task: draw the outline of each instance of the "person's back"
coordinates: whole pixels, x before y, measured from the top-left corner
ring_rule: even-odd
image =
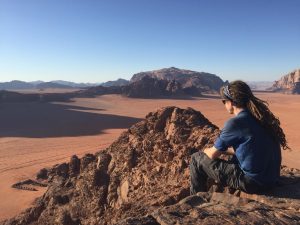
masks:
[[[241,169],[244,171],[245,175],[253,179],[260,184],[268,186],[273,186],[279,178],[280,174],[281,156],[281,151],[279,143],[274,140],[270,135],[246,109],[234,117],[231,122],[235,124],[234,126],[238,127],[239,132],[237,140],[232,146],[235,150],[235,154],[240,164]]]

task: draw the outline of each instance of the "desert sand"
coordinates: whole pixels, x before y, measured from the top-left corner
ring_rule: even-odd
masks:
[[[34,178],[37,171],[42,168],[66,161],[74,154],[81,156],[88,152],[94,153],[108,146],[128,127],[144,118],[147,113],[161,107],[174,105],[182,108],[191,107],[202,112],[209,120],[221,128],[230,115],[226,112],[223,105],[216,95],[186,100],[166,99],[131,99],[115,95],[106,95],[95,98],[80,98],[68,103],[57,102],[53,103],[28,103],[0,104],[0,111],[0,200],[0,220],[14,216],[31,205],[35,198],[43,194],[46,188],[39,188],[37,192],[12,189],[11,185],[18,181],[30,178]],[[300,169],[299,163],[300,157],[300,140],[297,133],[300,129],[300,121],[298,117],[300,109],[300,96],[269,93],[257,93],[258,97],[268,101],[271,109],[280,119],[292,151],[283,151],[283,164]]]

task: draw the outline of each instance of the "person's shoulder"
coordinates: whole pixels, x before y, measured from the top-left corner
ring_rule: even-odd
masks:
[[[260,126],[257,119],[247,110],[244,111],[243,111],[239,114],[238,118],[237,122],[238,121],[242,124],[247,124],[249,126]]]
[[[224,127],[224,128],[228,128],[226,129],[234,127],[237,125],[237,119],[238,118],[234,117],[229,119],[225,122]]]

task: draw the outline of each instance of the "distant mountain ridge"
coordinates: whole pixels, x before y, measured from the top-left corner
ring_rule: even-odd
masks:
[[[99,85],[99,83],[76,83],[67,81],[57,80],[48,82],[40,81],[27,82],[16,80],[12,80],[14,81],[6,82],[1,82],[0,85],[0,90],[17,90],[36,89],[56,88],[72,89],[70,88],[85,88]]]
[[[281,77],[279,80],[275,81],[273,85],[270,89],[271,90],[277,92],[281,92],[293,94],[300,94],[300,69],[297,69]]]
[[[77,88],[89,87],[94,86],[100,85],[100,83],[77,83],[68,81],[58,80],[53,80],[55,81],[51,81],[51,83],[55,83],[63,85],[72,87]]]
[[[101,83],[78,83],[67,81],[59,80],[55,80],[48,82],[46,82],[38,80],[39,81],[26,82],[17,80],[13,80],[9,82],[0,82],[0,90],[15,90],[36,89],[57,88],[67,89],[76,88],[87,88],[101,85],[102,86],[106,87],[117,86],[123,86],[129,84],[129,80],[121,79],[121,78],[114,81],[110,81]]]
[[[34,88],[35,85],[31,83],[26,82],[17,80],[13,80],[9,82],[6,82],[0,83],[0,90],[4,90],[19,89],[30,89]]]

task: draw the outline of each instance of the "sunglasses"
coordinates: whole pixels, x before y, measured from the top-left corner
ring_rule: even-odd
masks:
[[[227,100],[223,99],[221,100],[223,104],[225,104]]]

